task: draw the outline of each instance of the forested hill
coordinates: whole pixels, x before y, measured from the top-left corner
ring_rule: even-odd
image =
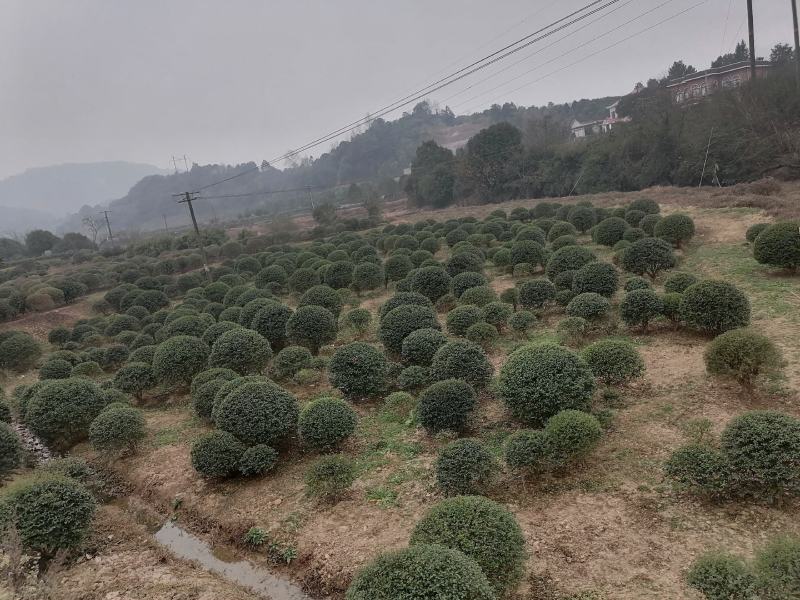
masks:
[[[207,195],[234,195],[270,190],[282,190],[314,186],[314,195],[329,197],[335,186],[346,186],[353,182],[370,182],[380,194],[389,195],[398,193],[395,179],[410,165],[420,143],[432,139],[453,150],[465,144],[469,138],[482,129],[496,123],[506,121],[536,136],[543,130],[561,139],[568,134],[568,128],[573,119],[584,121],[608,115],[606,107],[618,98],[616,96],[541,107],[518,107],[512,104],[496,105],[480,113],[457,117],[449,109],[435,110],[424,102],[394,121],[375,120],[369,127],[320,156],[302,158],[293,165],[262,166],[260,158],[254,157],[254,162],[237,165],[193,165],[188,173],[149,176],[136,183],[125,196],[110,203],[115,228],[150,230],[163,228],[165,215],[170,226],[187,225],[188,219],[185,207],[176,203],[173,194],[196,189],[247,170],[254,172],[208,190]],[[304,191],[240,198],[229,198],[197,203],[196,210],[201,221],[257,212],[267,214],[307,201],[308,193]],[[81,214],[96,212],[96,207],[86,207],[78,214],[72,216],[64,226],[64,230],[79,230]],[[545,125],[537,128],[533,123]]]

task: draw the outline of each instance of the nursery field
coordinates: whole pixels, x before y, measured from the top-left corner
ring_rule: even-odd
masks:
[[[5,532],[1,566],[9,598],[107,599],[254,598],[255,592],[168,553],[151,535],[169,518],[227,556],[249,561],[298,586],[311,598],[418,598],[551,600],[753,598],[796,598],[800,592],[800,405],[800,231],[800,185],[755,185],[727,192],[658,188],[643,192],[420,211],[394,207],[380,227],[247,252],[233,239],[213,251],[212,284],[205,280],[190,250],[90,260],[51,275],[59,280],[90,272],[97,280],[59,308],[25,313],[0,325],[0,417],[67,458],[37,461],[13,429],[0,423],[0,526]],[[55,294],[44,271],[0,284],[0,302]]]

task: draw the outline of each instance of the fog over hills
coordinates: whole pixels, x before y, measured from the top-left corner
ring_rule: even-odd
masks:
[[[83,206],[103,203],[124,196],[136,182],[149,175],[165,172],[154,165],[117,161],[104,162],[64,164],[29,169],[20,174],[0,180],[0,205],[3,209],[3,224],[0,229],[10,229],[6,221],[13,216],[24,215],[25,211],[41,211],[53,218],[59,218],[75,212]],[[24,209],[11,212],[6,209]]]

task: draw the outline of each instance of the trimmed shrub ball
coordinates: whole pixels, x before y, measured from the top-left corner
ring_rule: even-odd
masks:
[[[597,444],[602,436],[602,427],[596,417],[583,411],[570,409],[561,411],[547,420],[544,430],[548,440],[550,459],[554,467],[559,468],[588,454]]]
[[[114,387],[127,394],[131,394],[140,401],[143,393],[156,385],[156,380],[153,370],[149,364],[140,362],[130,362],[119,369],[114,376],[113,383]]]
[[[628,241],[632,243],[648,236],[647,232],[640,228],[636,227],[631,227],[633,228],[628,229],[623,236],[623,240]]]
[[[213,379],[202,384],[191,392],[192,406],[196,414],[201,418],[207,421],[211,421],[216,395],[222,387],[228,381],[224,379]]]
[[[301,370],[310,368],[313,357],[307,348],[300,346],[287,346],[278,352],[273,361],[271,366],[272,372],[277,379],[287,379],[292,377]]]
[[[479,441],[472,439],[461,439],[447,444],[440,452],[435,463],[436,481],[438,486],[445,494],[450,496],[454,495],[481,494],[485,491],[496,469],[496,465],[493,456]]]
[[[475,561],[486,576],[499,597],[521,579],[525,560],[525,539],[522,531],[514,516],[506,507],[487,498],[478,496],[462,496],[444,500],[432,507],[415,526],[409,542],[411,547],[421,544],[436,544],[459,551]]]
[[[507,324],[509,319],[514,311],[512,305],[502,302],[491,302],[483,307],[481,310],[484,322],[492,325],[498,330],[502,330]]]
[[[298,304],[298,307],[311,306],[321,306],[328,310],[335,318],[339,317],[343,305],[340,295],[332,288],[326,285],[319,285],[311,288],[303,294]]]
[[[466,382],[456,379],[451,379],[435,383],[423,391],[419,398],[417,416],[421,425],[427,430],[434,433],[443,430],[462,431],[466,426],[469,418],[476,404],[476,397],[473,388]]]
[[[426,297],[421,294],[413,292],[399,292],[387,300],[379,309],[379,317],[381,321],[390,311],[403,305],[414,305],[433,308],[433,303]]]
[[[570,210],[568,214],[568,222],[582,233],[586,233],[591,227],[595,225],[596,214],[594,209],[587,206],[577,205]],[[569,233],[564,233],[562,227],[562,231],[552,232],[557,228],[557,224],[549,231],[551,242],[556,239],[565,235],[572,235]]]
[[[387,283],[393,281],[399,281],[405,279],[414,267],[414,265],[409,257],[401,254],[402,255],[393,255],[388,258],[384,264],[384,270]]]
[[[429,328],[423,328],[412,332],[403,339],[401,351],[401,357],[407,363],[413,365],[430,366],[434,355],[438,349],[448,341],[447,336],[437,329]]]
[[[642,289],[651,290],[654,288],[650,281],[640,276],[634,276],[627,279],[625,283],[623,288],[625,292],[629,292]]]
[[[440,298],[449,292],[451,280],[450,276],[444,268],[431,266],[422,268],[417,270],[410,276],[411,282],[411,291],[421,294],[426,297],[432,302],[436,302]]]
[[[293,313],[292,309],[285,305],[277,302],[273,302],[263,307],[256,311],[249,323],[245,326],[257,332],[268,341],[271,349],[279,349],[284,347],[287,341],[286,336],[286,324]]]
[[[238,469],[241,474],[246,477],[260,476],[265,474],[273,469],[277,463],[279,456],[277,451],[265,444],[259,444],[246,449],[239,460]]]
[[[625,231],[629,228],[629,224],[622,218],[616,217],[611,217],[603,220],[594,227],[592,231],[592,239],[597,244],[612,247],[623,238]]]
[[[552,240],[551,247],[553,251],[555,251],[561,248],[569,246],[574,246],[578,244],[577,238],[572,235],[564,235]]]
[[[655,237],[663,239],[675,246],[679,248],[693,237],[695,232],[695,228],[693,220],[688,215],[680,214],[671,214],[661,219],[655,224],[653,232]]]
[[[485,276],[480,273],[468,271],[457,274],[452,278],[451,283],[453,294],[456,298],[459,298],[463,292],[470,288],[487,285],[488,281]]]
[[[325,272],[324,280],[325,284],[335,289],[340,289],[349,287],[353,283],[354,264],[348,260],[341,260],[332,263]]]
[[[0,369],[7,369],[19,372],[23,372],[33,367],[40,357],[42,353],[41,345],[32,337],[29,334],[12,330],[0,332]]]
[[[360,398],[374,396],[385,389],[388,367],[388,363],[384,354],[374,346],[361,342],[354,342],[336,350],[329,363],[329,377],[332,384],[347,396]]]
[[[446,343],[439,348],[432,359],[431,368],[432,377],[436,380],[461,379],[479,388],[485,386],[493,376],[493,368],[482,348],[473,342],[464,340],[454,340]]]
[[[549,437],[544,430],[521,430],[508,437],[505,447],[504,456],[506,463],[512,470],[521,472],[525,474],[533,474],[542,472],[549,468],[551,461],[551,450]]]
[[[318,353],[320,347],[336,339],[337,329],[336,317],[326,308],[318,305],[307,305],[298,307],[288,320],[286,326],[287,339],[293,344],[307,347],[314,356]]]
[[[608,299],[596,293],[589,292],[580,294],[571,299],[566,308],[566,315],[573,317],[580,317],[589,321],[597,321],[607,316],[610,310],[610,303]]]
[[[489,348],[497,341],[499,334],[496,327],[488,323],[482,321],[474,324],[469,327],[464,335],[466,339],[484,348]]]
[[[191,383],[190,392],[193,393],[203,385],[213,380],[220,379],[224,381],[230,381],[239,378],[239,374],[230,369],[224,368],[213,368],[200,372],[193,378]]]
[[[93,448],[102,453],[111,455],[122,452],[134,452],[138,444],[146,437],[146,424],[143,412],[135,407],[120,405],[122,406],[111,406],[102,411],[92,422],[89,429],[89,438]]]
[[[485,285],[487,286],[479,286],[467,289],[461,296],[459,299],[459,304],[469,305],[473,305],[478,307],[482,307],[492,302],[497,301],[497,294],[491,286]]]
[[[654,238],[644,238],[635,242],[622,253],[621,266],[627,271],[640,275],[648,274],[653,279],[663,270],[672,268],[678,263],[670,244],[662,239]]]
[[[265,444],[275,446],[294,433],[297,427],[299,412],[297,401],[290,393],[272,382],[267,381],[243,384],[223,398],[214,412],[214,417],[217,427],[234,435],[247,445]]]
[[[461,336],[465,335],[467,329],[472,325],[481,321],[483,317],[482,312],[479,307],[472,305],[463,305],[456,307],[447,313],[446,320],[447,331],[451,334],[457,336]]]
[[[209,366],[213,367],[230,369],[242,375],[261,372],[272,356],[272,352],[269,342],[260,334],[252,330],[239,327],[226,332],[219,336],[212,346],[208,362]]]
[[[239,470],[239,465],[247,447],[233,435],[224,431],[214,431],[200,437],[193,443],[190,454],[192,466],[201,476],[211,478],[219,478],[231,476]]]
[[[539,227],[534,225],[529,225],[519,228],[514,239],[515,241],[530,240],[535,241],[543,247],[545,246],[547,240],[545,231]]]
[[[22,445],[18,435],[7,423],[0,420],[0,477],[2,477],[19,466],[22,458]]]
[[[643,375],[645,367],[642,357],[633,345],[629,342],[621,340],[605,339],[596,342],[588,346],[580,354],[588,365],[594,375],[601,381],[610,385],[626,383]]]
[[[640,198],[635,200],[628,206],[628,210],[635,210],[647,214],[656,214],[660,213],[660,206],[654,200],[647,198]]]
[[[707,445],[691,444],[680,448],[673,452],[665,464],[664,471],[666,477],[679,486],[693,493],[721,499],[729,495],[731,491],[731,471],[727,460],[720,451]]]
[[[543,264],[545,257],[544,248],[538,243],[532,240],[521,240],[514,243],[511,248],[511,265],[523,264],[538,265]]]
[[[527,309],[533,308],[540,309],[546,304],[555,300],[556,288],[548,279],[541,278],[525,282],[519,287],[519,301],[522,306]]]
[[[363,335],[368,330],[372,320],[372,314],[368,309],[360,308],[356,308],[347,312],[343,317],[343,323],[359,335]]]
[[[679,310],[681,319],[688,327],[701,331],[720,333],[732,329],[746,327],[750,321],[750,303],[746,295],[732,284],[723,281],[711,280],[704,280],[688,287],[683,294]]]
[[[436,314],[433,308],[416,305],[403,305],[393,309],[385,315],[381,321],[378,333],[379,338],[389,352],[399,354],[402,349],[402,343],[406,336],[416,330],[425,328],[440,329]]]
[[[619,282],[619,277],[617,271],[612,264],[602,262],[593,262],[585,265],[576,271],[573,278],[572,289],[576,294],[580,294],[591,292],[599,294],[603,296],[610,297],[616,292]]]
[[[321,398],[311,402],[304,407],[300,414],[299,421],[299,431],[303,444],[313,450],[326,452],[336,449],[340,444],[354,433],[358,420],[355,410],[344,400],[333,398]]]
[[[51,358],[40,367],[39,372],[39,380],[52,379],[64,379],[70,376],[73,365],[65,360],[54,358],[56,359]]]
[[[196,374],[205,369],[210,352],[210,348],[199,338],[188,336],[176,336],[165,341],[158,345],[153,356],[153,373],[158,381],[170,384],[181,383],[188,385]]]
[[[462,252],[457,254],[453,254],[449,260],[445,263],[445,270],[450,277],[454,277],[460,273],[469,272],[480,272],[483,268],[484,261],[481,256],[476,253],[470,252]]]
[[[105,404],[104,397],[99,387],[90,381],[82,378],[70,378],[59,380],[49,380],[36,390],[28,401],[24,411],[24,420],[31,430],[47,443],[59,449],[67,449],[86,436],[90,423],[100,412]]]
[[[800,419],[774,411],[750,411],[733,419],[721,434],[721,450],[727,459],[733,474],[734,483],[739,493],[757,498],[773,501],[783,496],[796,496],[800,491],[800,471],[797,467],[800,462]]]
[[[397,377],[397,387],[402,390],[418,390],[430,384],[431,380],[430,368],[416,365],[412,365],[402,370]]]
[[[800,592],[800,572],[797,567],[800,562],[800,539],[795,535],[781,535],[771,541],[757,553],[754,563],[754,568],[758,577],[758,586],[763,592],[764,598],[775,599],[797,596]]]
[[[58,550],[71,550],[79,547],[89,534],[93,517],[96,509],[96,504],[92,496],[81,483],[68,477],[49,476],[30,478],[13,487],[0,502],[0,528],[12,523],[19,535],[24,547],[41,553],[46,557],[53,557]]]
[[[690,286],[698,282],[697,278],[691,274],[683,272],[679,272],[669,275],[664,282],[664,289],[666,293],[682,293]]]
[[[561,221],[555,221],[550,227],[547,232],[548,240],[552,241],[558,237],[565,235],[577,235],[577,229],[569,222],[563,220]],[[566,211],[564,212],[570,212],[575,209],[565,207]]]
[[[637,227],[642,218],[646,215],[644,212],[637,210],[629,210],[625,212],[624,218],[629,225],[633,228]]]
[[[548,418],[564,409],[588,410],[595,387],[594,376],[585,361],[572,351],[554,344],[532,344],[518,349],[511,354],[501,369],[497,384],[497,392],[516,418],[531,425],[542,425]]]
[[[704,554],[694,561],[686,575],[686,582],[709,600],[752,600],[756,598],[756,578],[752,571],[742,559],[726,552],[719,552],[715,551]]]
[[[643,331],[646,331],[650,321],[662,314],[664,308],[662,299],[657,293],[650,289],[638,289],[627,293],[620,304],[620,316],[627,326],[633,327],[636,326],[641,327]]]
[[[753,331],[745,329],[734,329],[726,332],[718,336],[710,343],[705,352],[704,357],[708,372],[712,374],[732,377],[747,389],[751,388],[756,377],[763,372],[774,371],[778,370],[782,360],[781,353],[770,339]]]
[[[662,217],[657,214],[646,214],[641,220],[638,225],[646,234],[650,236],[654,235],[654,229],[656,224],[660,221]]]
[[[309,495],[330,502],[334,502],[343,497],[350,488],[357,477],[355,463],[349,458],[342,455],[331,455],[322,457],[313,463],[306,475],[305,481]]]
[[[495,600],[496,596],[486,577],[475,561],[456,550],[436,545],[417,544],[409,548],[383,554],[357,573],[346,594],[346,600]]]
[[[546,276],[553,282],[556,276],[565,271],[574,271],[586,264],[597,260],[596,256],[591,251],[584,247],[580,246],[567,246],[556,251],[549,257],[546,267]]]
[[[767,223],[758,223],[749,227],[746,231],[745,237],[747,242],[754,243],[759,234],[771,226],[773,224]]]
[[[796,271],[800,263],[800,230],[797,222],[786,222],[769,226],[756,237],[754,244],[753,253],[754,257],[759,263]]]
[[[538,319],[534,313],[526,310],[522,310],[512,314],[509,320],[509,326],[513,332],[514,332],[518,335],[526,335],[528,331],[534,327]]]

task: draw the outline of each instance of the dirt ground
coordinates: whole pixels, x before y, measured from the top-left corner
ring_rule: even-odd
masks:
[[[800,416],[796,393],[800,386],[800,281],[755,264],[743,235],[751,224],[794,215],[800,205],[800,185],[785,185],[781,197],[721,196],[719,192],[660,188],[634,194],[603,194],[587,198],[597,205],[621,204],[643,195],[660,202],[665,213],[681,210],[696,219],[697,236],[681,254],[681,270],[732,281],[748,292],[753,308],[753,327],[773,337],[788,361],[784,376],[768,380],[752,398],[734,384],[709,377],[704,370],[703,351],[709,339],[660,325],[646,335],[619,330],[637,345],[647,364],[646,377],[621,392],[623,397],[600,447],[584,463],[566,475],[527,483],[499,470],[491,497],[510,506],[525,532],[528,554],[527,573],[561,595],[591,590],[617,600],[698,599],[682,578],[694,558],[707,549],[722,548],[747,556],[776,533],[800,532],[798,505],[775,507],[736,503],[712,505],[673,491],[662,478],[662,464],[672,450],[688,441],[704,419],[717,434],[732,417],[748,409],[773,408]],[[322,505],[306,496],[303,477],[314,457],[289,449],[272,475],[253,481],[207,482],[196,475],[189,462],[190,442],[208,429],[193,416],[187,398],[174,398],[170,406],[147,409],[149,438],[139,455],[116,462],[113,469],[130,483],[138,496],[168,511],[177,505],[176,518],[210,537],[235,543],[249,526],[260,526],[282,547],[296,549],[298,558],[276,570],[302,583],[316,597],[340,597],[355,570],[382,551],[406,545],[415,522],[441,497],[434,487],[431,466],[438,448],[449,440],[381,418],[378,401],[358,405],[361,429],[343,450],[358,460],[360,475],[349,495],[336,505]],[[97,556],[67,570],[62,580],[64,599],[244,598],[238,590],[191,566],[165,557],[150,541],[145,529],[134,527],[98,550]],[[497,400],[484,393],[471,434],[498,452],[505,436],[517,427]],[[471,215],[482,217],[494,210],[535,203],[519,202],[421,212],[398,208],[388,216],[392,222]],[[113,506],[102,509],[98,535],[119,535],[121,514]],[[45,331],[57,322],[47,315],[34,315],[30,331]],[[520,587],[519,599],[540,599],[541,588],[527,582]],[[297,395],[304,401],[327,390],[327,383],[321,382]],[[510,342],[490,353],[496,369],[504,362]],[[498,292],[516,283],[509,275],[492,280]],[[361,305],[376,312],[385,294],[365,299]],[[547,335],[552,322],[546,319],[534,335]],[[252,559],[263,561],[263,552],[252,553]],[[82,447],[76,451],[91,457],[91,451]]]

